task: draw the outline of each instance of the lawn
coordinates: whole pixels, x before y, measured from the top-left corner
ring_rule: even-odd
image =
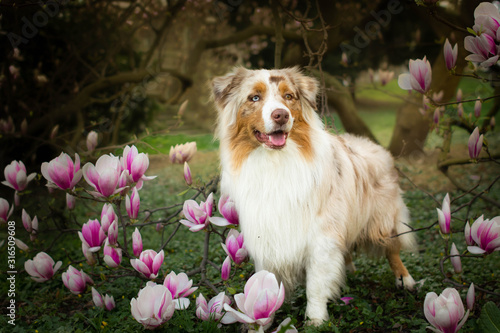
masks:
[[[74,211],[65,210],[64,193],[58,190],[48,196],[44,179],[38,176],[22,199],[23,205],[29,213],[38,215],[40,230],[37,240],[31,242],[20,221],[20,208],[15,211],[18,237],[31,247],[29,251],[18,251],[16,258],[16,290],[17,318],[15,327],[7,324],[7,300],[0,300],[3,311],[1,331],[8,327],[8,332],[137,332],[146,330],[131,316],[130,303],[147,281],[138,277],[124,256],[121,267],[112,270],[104,265],[90,266],[85,262],[77,232],[88,219],[100,219],[102,203],[86,200],[78,200]],[[425,332],[428,325],[423,312],[423,302],[427,293],[433,291],[439,294],[452,284],[444,282],[445,277],[465,287],[459,291],[465,303],[466,286],[471,282],[497,295],[476,290],[476,304],[462,332],[476,331],[482,306],[491,300],[498,304],[500,264],[498,252],[484,257],[462,259],[463,270],[462,274],[453,274],[452,264],[446,260],[443,269],[445,276],[441,274],[439,265],[444,253],[444,242],[436,226],[428,227],[438,220],[436,212],[447,191],[452,199],[452,210],[465,205],[474,198],[472,194],[462,195],[434,168],[436,152],[430,146],[427,156],[416,165],[403,160],[397,161],[397,166],[409,179],[402,177],[401,184],[405,192],[405,199],[411,212],[414,227],[423,229],[416,233],[419,245],[417,253],[404,253],[402,258],[414,278],[419,281],[419,289],[411,292],[396,288],[391,270],[385,258],[371,258],[361,253],[355,258],[356,272],[348,275],[341,295],[354,298],[348,305],[338,300],[329,303],[330,321],[318,328],[305,326],[304,317],[306,299],[304,289],[300,286],[277,313],[274,327],[287,317],[292,317],[299,332]],[[203,260],[205,232],[192,233],[184,226],[179,226],[177,213],[183,202],[197,193],[195,189],[186,190],[182,165],[170,163],[168,158],[169,146],[195,140],[199,150],[190,163],[195,187],[202,188],[206,195],[213,189],[218,200],[217,186],[211,188],[210,181],[216,182],[218,171],[217,145],[210,134],[190,135],[180,134],[144,137],[137,145],[140,152],[149,152],[150,166],[147,175],[157,175],[156,179],[146,182],[141,192],[141,211],[135,224],[140,229],[145,249],[158,249],[164,245],[165,259],[156,282],[161,283],[169,272],[194,272]],[[240,332],[240,324],[217,327],[217,323],[200,321],[195,315],[195,297],[201,292],[209,300],[216,293],[204,284],[190,297],[191,303],[188,309],[175,312],[171,320],[159,331],[178,332]],[[90,289],[77,295],[70,293],[61,281],[61,275],[70,264],[90,275],[99,291],[115,296],[116,308],[109,312],[94,306]],[[463,232],[464,220],[475,218],[483,214],[489,219],[500,214],[498,208],[479,198],[470,207],[453,214],[451,241],[463,252],[466,248]],[[33,282],[23,268],[25,261],[44,249],[56,261],[60,260],[64,263],[53,279],[43,283]],[[253,272],[252,262],[245,262],[237,269],[233,266],[230,279],[222,282],[219,270],[207,264],[207,278],[220,291],[225,291],[227,295],[243,292],[244,284]],[[454,170],[455,177],[471,188],[479,177],[482,181],[476,191],[482,191],[498,174],[498,167],[486,164],[477,164]],[[386,138],[394,123],[395,108],[384,110],[360,112],[379,138]],[[226,256],[220,244],[222,240],[216,232],[210,236],[209,258],[216,265],[221,265]],[[497,185],[487,195],[498,202],[500,198],[500,192]],[[195,285],[200,282],[200,273],[193,273],[191,277]],[[0,286],[1,295],[7,295],[7,283]],[[134,228],[126,228],[129,242]],[[165,221],[158,230],[153,221]],[[5,228],[1,228],[2,239],[6,237]],[[120,213],[126,216],[123,202]],[[204,200],[202,194],[196,201]]]

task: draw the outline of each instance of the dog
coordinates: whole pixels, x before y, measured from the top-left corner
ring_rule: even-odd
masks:
[[[328,319],[327,302],[339,296],[345,277],[346,266],[353,268],[350,255],[355,249],[385,255],[395,276],[397,285],[412,289],[416,283],[400,259],[400,249],[414,250],[416,245],[408,224],[411,220],[398,183],[398,175],[391,155],[383,148],[367,139],[347,134],[334,135],[326,131],[319,115],[315,112],[318,89],[317,80],[302,73],[297,67],[273,70],[248,70],[238,66],[230,74],[212,79],[212,94],[218,113],[215,135],[220,142],[221,180],[221,191],[234,200],[247,249],[254,262],[256,271],[267,270],[274,273],[284,284],[288,295],[299,282],[305,284],[307,301],[306,314],[309,324],[318,325]]]

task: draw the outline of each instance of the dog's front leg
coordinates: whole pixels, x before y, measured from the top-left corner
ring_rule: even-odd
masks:
[[[306,286],[307,302],[306,315],[309,324],[317,326],[322,324],[323,321],[327,321],[329,317],[327,309],[327,301],[340,296],[340,289],[344,281],[345,271],[344,255],[335,243],[335,240],[325,236],[320,236],[311,243],[309,261],[307,268],[307,279]]]

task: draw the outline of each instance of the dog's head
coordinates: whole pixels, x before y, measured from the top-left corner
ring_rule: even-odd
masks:
[[[247,149],[261,147],[268,149],[277,150],[284,148],[288,140],[300,140],[305,128],[317,117],[315,113],[318,85],[316,80],[303,74],[296,68],[292,68],[276,70],[247,70],[243,68],[236,68],[234,71],[224,76],[215,78],[212,82],[213,95],[219,114],[216,134],[221,140],[227,139],[242,143]]]

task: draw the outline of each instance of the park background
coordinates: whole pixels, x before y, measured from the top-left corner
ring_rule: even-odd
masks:
[[[150,217],[145,210],[176,205],[200,192],[192,188],[186,192],[182,165],[170,163],[169,154],[171,146],[195,140],[198,151],[188,163],[198,188],[213,190],[217,195],[218,143],[212,139],[216,110],[210,98],[210,80],[240,66],[248,68],[272,68],[300,66],[306,74],[317,77],[322,88],[318,110],[333,134],[347,132],[368,137],[386,147],[396,159],[406,198],[419,242],[419,253],[403,257],[411,273],[423,286],[413,294],[394,287],[393,278],[385,259],[356,258],[357,273],[348,275],[344,294],[354,298],[347,306],[334,302],[330,306],[331,321],[320,328],[304,327],[304,289],[298,289],[292,303],[288,303],[277,313],[280,319],[292,316],[300,330],[316,331],[393,332],[425,331],[427,324],[422,310],[425,293],[475,281],[488,292],[478,292],[476,307],[464,330],[475,330],[482,305],[491,300],[499,306],[498,253],[479,259],[463,258],[463,274],[454,274],[449,260],[440,268],[440,261],[448,252],[439,231],[436,211],[447,192],[454,199],[454,207],[466,207],[454,215],[457,221],[453,238],[462,253],[467,248],[462,236],[464,223],[483,214],[490,219],[499,215],[498,162],[470,163],[467,150],[468,137],[476,125],[481,128],[492,156],[498,156],[498,130],[491,125],[491,117],[498,120],[499,97],[487,100],[474,127],[433,121],[433,113],[425,110],[420,93],[403,91],[397,84],[397,76],[408,71],[408,60],[426,57],[432,65],[432,92],[441,94],[439,103],[453,102],[460,87],[464,99],[495,96],[500,90],[490,79],[496,75],[494,70],[482,74],[485,79],[450,74],[442,54],[445,39],[459,46],[455,73],[475,72],[465,60],[464,40],[474,23],[474,10],[481,1],[376,0],[372,1],[248,1],[244,0],[170,1],[0,1],[0,170],[14,160],[23,161],[29,173],[40,173],[40,165],[65,152],[72,156],[77,152],[84,162],[94,162],[103,154],[121,155],[124,145],[133,145],[149,155],[150,165],[147,174],[159,176],[141,189],[141,232],[146,247],[156,249],[163,245],[166,255],[161,277],[172,271],[191,272],[203,259],[203,236],[178,227],[179,215],[171,216],[178,206]],[[142,327],[130,316],[130,302],[145,282],[135,276],[119,276],[106,267],[90,267],[85,263],[76,231],[89,219],[99,217],[102,204],[80,200],[72,213],[66,210],[63,191],[48,194],[43,177],[38,176],[22,196],[22,207],[16,207],[11,218],[16,221],[18,235],[31,249],[17,253],[17,323],[12,332],[138,331]],[[95,307],[89,292],[76,296],[66,290],[59,275],[70,263],[91,272],[101,289],[114,295],[117,306],[111,313]],[[42,250],[64,263],[55,278],[43,284],[34,283],[23,270],[23,263]],[[218,330],[196,319],[193,298],[191,308],[175,315],[163,330],[194,331]],[[212,268],[206,272],[220,291],[240,292],[253,267],[250,261],[233,274],[230,284],[220,280],[220,272]],[[23,231],[21,208],[39,216],[40,229],[34,242]],[[218,240],[211,238],[211,259],[220,266],[225,256]],[[88,152],[85,139],[92,130],[98,133],[97,151]],[[13,201],[13,190],[2,185],[0,197]],[[473,114],[474,103],[464,103],[465,114]],[[212,297],[214,291],[201,285],[199,291]],[[238,325],[222,327],[226,331],[239,331]],[[449,105],[446,114],[456,113],[456,105]],[[6,256],[5,243],[0,250]],[[465,287],[459,291],[465,298]]]

